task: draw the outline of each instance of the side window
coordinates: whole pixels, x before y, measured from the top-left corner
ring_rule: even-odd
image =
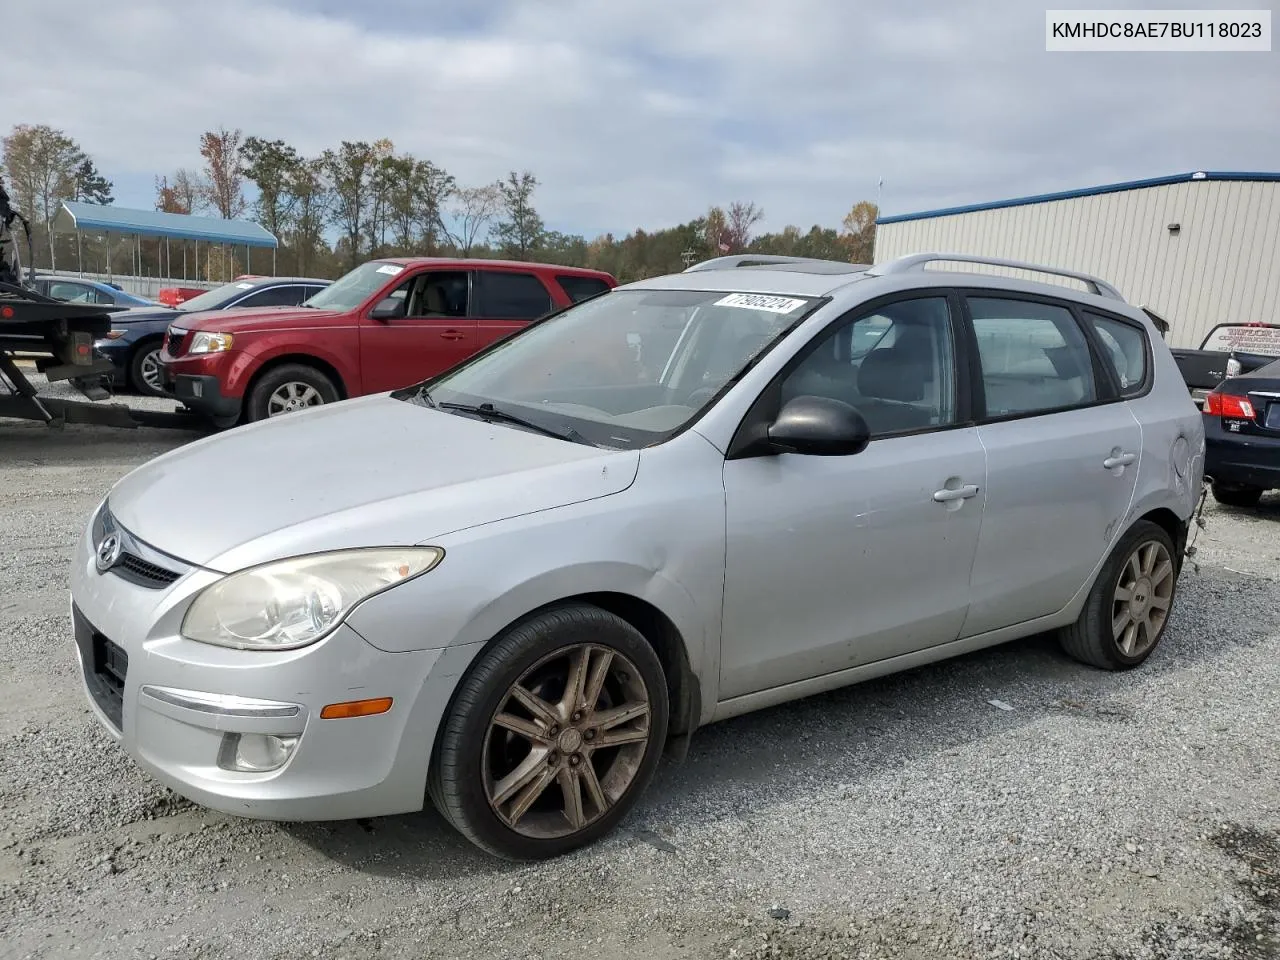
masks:
[[[1097,400],[1091,357],[1086,338],[1069,310],[1058,306],[1015,299],[968,297],[981,364],[988,417],[997,417],[1039,413],[1087,404]]]
[[[53,281],[50,285],[49,296],[56,299],[73,302],[95,302],[94,291],[90,288],[84,285],[71,282],[63,282]]]
[[[253,292],[234,305],[238,308],[255,307],[285,306],[294,305],[300,302],[300,288],[295,285],[279,285]]]
[[[872,437],[945,426],[955,423],[955,364],[948,303],[946,297],[928,297],[895,302],[877,309],[875,314],[857,317],[822,336],[816,348],[787,376],[782,385],[782,403],[802,395],[814,395],[840,400],[858,409],[870,425]]]
[[[305,285],[302,289],[302,298],[300,302],[305,302],[326,288],[324,286],[316,285]]]
[[[463,318],[467,316],[468,296],[468,279],[466,271],[439,271],[419,274],[402,284],[392,296],[408,296],[406,316],[420,318]]]
[[[555,280],[572,302],[576,303],[594,296],[607,292],[610,288],[608,284],[600,279],[592,277],[572,275],[556,275]]]
[[[1085,317],[1092,326],[1103,346],[1117,374],[1122,396],[1134,396],[1141,391],[1146,380],[1147,370],[1146,338],[1142,330],[1137,327],[1118,320],[1086,312]]]
[[[475,275],[475,301],[473,313],[480,318],[530,320],[540,317],[552,310],[552,302],[548,292],[540,280],[533,274],[487,270],[478,270]]]

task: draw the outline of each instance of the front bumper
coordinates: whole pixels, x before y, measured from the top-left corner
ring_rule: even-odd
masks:
[[[458,674],[445,650],[384,653],[345,625],[320,642],[298,650],[274,652],[238,651],[186,640],[177,635],[181,619],[194,595],[221,575],[198,568],[185,568],[177,580],[158,590],[97,569],[88,530],[76,548],[71,588],[76,648],[90,705],[104,727],[142,768],[176,792],[206,807],[241,816],[277,820],[329,820],[387,815],[418,810],[424,806],[426,775],[436,730]],[[280,768],[258,773],[226,769],[229,748],[233,756],[238,737],[256,734],[297,739],[291,754]],[[325,704],[391,696],[392,708],[384,714],[349,719],[320,719]]]
[[[238,366],[236,354],[227,352],[173,357],[166,346],[162,351],[159,358],[163,388],[191,410],[203,415],[220,418],[239,416],[243,398],[224,389],[224,383],[233,376]]]
[[[1235,485],[1260,488],[1264,490],[1280,489],[1280,438],[1261,436],[1254,434],[1235,434],[1224,431],[1218,418],[1206,418],[1206,459],[1205,474],[1213,480]]]

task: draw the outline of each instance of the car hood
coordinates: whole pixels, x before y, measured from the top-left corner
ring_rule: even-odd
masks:
[[[115,311],[110,314],[113,324],[160,320],[171,321],[178,317],[182,316],[181,312],[174,309],[162,306],[153,307],[135,307],[120,311]]]
[[[224,572],[283,557],[349,547],[423,543],[457,530],[622,492],[635,480],[640,452],[601,449],[430,409],[380,394],[262,421],[192,443],[146,463],[123,478],[109,493],[108,506],[121,526],[153,547],[189,563]]]
[[[253,307],[184,314],[179,312],[172,325],[188,330],[211,330],[230,333],[245,333],[277,326],[287,323],[292,326],[310,326],[343,315],[338,311],[290,307]]]

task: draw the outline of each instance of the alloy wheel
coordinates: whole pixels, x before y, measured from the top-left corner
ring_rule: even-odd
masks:
[[[157,393],[163,393],[163,389],[159,359],[160,349],[152,349],[142,356],[139,366],[139,372],[146,387]]]
[[[618,651],[592,644],[578,644],[554,652],[531,667],[506,691],[490,721],[483,746],[482,763],[485,793],[493,813],[509,828],[526,837],[548,839],[571,835],[588,827],[611,809],[628,791],[641,767],[650,739],[651,697],[638,669]]]
[[[309,384],[295,381],[291,381],[283,384],[272,392],[268,400],[268,418],[298,411],[307,407],[321,405],[325,402],[319,391]]]
[[[1164,544],[1153,540],[1139,544],[1122,567],[1115,590],[1112,611],[1112,635],[1121,653],[1127,657],[1141,656],[1153,646],[1160,636],[1168,617],[1175,584],[1174,563]]]

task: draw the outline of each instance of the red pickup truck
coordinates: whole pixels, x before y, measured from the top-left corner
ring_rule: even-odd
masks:
[[[163,383],[181,403],[224,427],[274,416],[333,401],[400,388],[438,374],[547,313],[612,289],[617,283],[611,275],[598,271],[533,263],[467,259],[399,258],[374,260],[357,267],[297,308],[228,310],[176,322],[168,329],[160,359]]]

